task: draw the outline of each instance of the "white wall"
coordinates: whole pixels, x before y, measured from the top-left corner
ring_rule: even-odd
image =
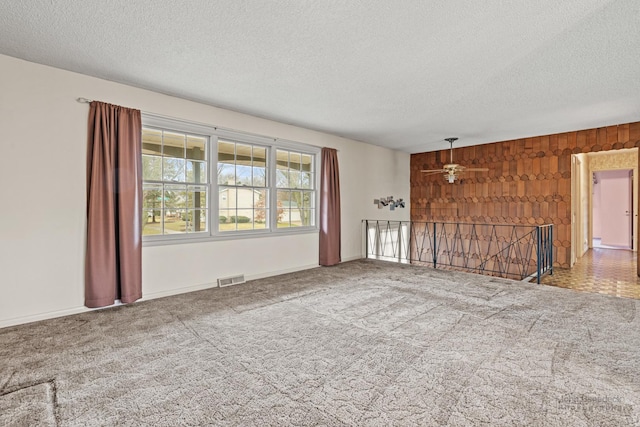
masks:
[[[83,97],[139,109],[143,111],[251,133],[297,141],[321,147],[331,147],[339,150],[342,214],[342,261],[361,258],[361,220],[365,218],[409,220],[409,154],[209,106],[149,91],[36,64],[0,55],[0,199],[2,215],[0,223],[0,327],[84,311],[83,296],[86,196],[85,189],[86,141],[88,105],[75,102],[76,98]],[[318,233],[151,247],[143,247],[143,293],[147,299],[211,286],[216,278],[241,273],[254,278],[313,267],[318,264]],[[407,201],[407,207],[396,211],[378,210],[372,199],[387,195],[402,197]]]

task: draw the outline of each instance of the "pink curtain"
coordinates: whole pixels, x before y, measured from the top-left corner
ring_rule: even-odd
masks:
[[[320,238],[319,263],[323,266],[330,266],[335,265],[341,262],[341,229],[340,206],[340,194],[339,175],[337,150],[328,148],[322,148],[321,168],[320,205]]]
[[[142,184],[141,145],[141,118],[140,111],[94,101],[90,104],[88,132],[87,179],[87,240],[85,274],[85,305],[92,308],[112,305],[117,298],[126,304],[141,298],[141,260],[142,248],[141,225]]]

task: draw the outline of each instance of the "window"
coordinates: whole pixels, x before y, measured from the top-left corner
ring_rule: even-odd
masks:
[[[206,240],[244,235],[260,235],[316,230],[317,165],[319,149],[301,144],[234,132],[144,114],[143,119],[142,144],[143,185],[143,234],[145,242],[195,239]]]
[[[277,228],[307,226],[315,226],[315,180],[312,155],[299,152],[278,149],[276,156],[276,178],[278,215]]]
[[[143,197],[143,236],[199,233],[208,233],[208,197],[207,150],[209,137],[174,131],[144,127],[142,133]]]
[[[222,232],[243,230],[267,229],[269,222],[269,199],[267,157],[267,148],[248,144],[237,143],[224,140],[218,140],[218,151],[217,176],[219,203],[218,231]]]

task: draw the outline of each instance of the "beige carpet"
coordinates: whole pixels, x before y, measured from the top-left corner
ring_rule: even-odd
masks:
[[[223,289],[214,289],[0,330],[0,426],[10,425],[146,425],[163,426],[186,425],[362,425],[367,426],[496,425],[640,426],[640,301],[611,297],[474,275],[371,261],[359,261],[251,282]]]

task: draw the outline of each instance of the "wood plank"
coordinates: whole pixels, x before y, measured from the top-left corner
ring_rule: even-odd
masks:
[[[597,145],[601,146],[607,143],[607,129],[604,127],[597,129],[597,134],[596,143],[593,145]]]
[[[630,132],[630,124],[621,124],[623,125],[618,125],[617,130],[618,137],[617,135],[617,137],[618,141],[625,142],[629,141],[630,140],[629,136],[630,136],[629,130]]]
[[[568,145],[568,134],[566,133],[561,133],[563,134],[558,134],[558,148],[563,150],[569,148]]]
[[[617,142],[621,142],[618,138],[617,126],[615,124],[614,126],[610,126],[606,127],[606,142],[611,144],[615,144]],[[602,145],[604,144],[599,144]]]
[[[634,122],[629,125],[629,140],[636,141],[640,141],[640,122]]]

